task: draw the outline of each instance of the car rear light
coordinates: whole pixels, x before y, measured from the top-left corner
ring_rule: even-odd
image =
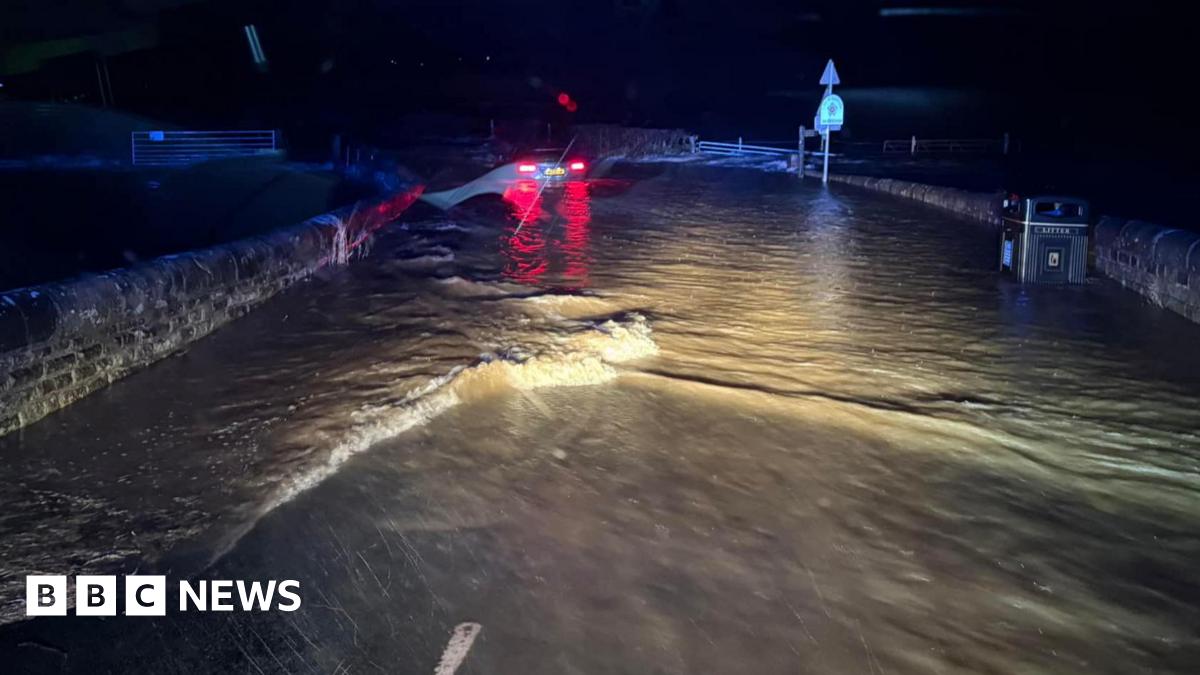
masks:
[[[535,164],[519,164],[517,168],[519,173],[532,173],[536,172],[537,168]]]
[[[569,166],[570,170],[578,172],[585,170],[586,166],[583,161],[572,161]]]

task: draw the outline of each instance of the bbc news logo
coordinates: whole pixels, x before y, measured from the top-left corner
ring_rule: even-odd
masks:
[[[169,604],[181,611],[277,611],[291,612],[300,609],[299,582],[294,580],[254,582],[219,580],[180,581],[175,603],[168,603],[168,584],[165,575],[124,576],[123,606],[125,616],[165,616]],[[74,606],[76,616],[114,616],[118,614],[117,576],[107,575],[77,575],[75,579]],[[68,594],[68,577],[61,575],[29,575],[26,584],[26,616],[66,616],[70,605]]]

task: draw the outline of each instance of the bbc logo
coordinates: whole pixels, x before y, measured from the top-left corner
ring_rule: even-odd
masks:
[[[75,580],[75,614],[81,616],[117,616],[117,577],[105,575],[76,575]],[[26,584],[26,616],[66,616],[68,609],[68,577],[61,575],[29,575]],[[165,576],[125,576],[124,603],[126,616],[165,616],[167,607],[167,585]]]
[[[301,608],[300,583],[296,580],[281,580],[252,581],[220,579],[216,580],[182,580],[178,582],[177,606],[179,611],[277,611],[292,612]],[[26,616],[66,616],[71,606],[68,589],[70,577],[59,575],[27,575],[26,580]],[[79,575],[74,578],[74,607],[76,616],[114,616],[118,614],[118,585],[116,576]],[[124,576],[124,616],[164,616],[167,612],[168,593],[166,576]]]

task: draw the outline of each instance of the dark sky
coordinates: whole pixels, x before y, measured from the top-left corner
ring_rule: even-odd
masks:
[[[1180,104],[1190,81],[1194,30],[1182,3],[1136,2],[805,0],[536,0],[235,0],[66,0],[58,3],[12,0],[0,8],[1,35],[9,45],[152,24],[159,33],[159,46],[150,52],[109,57],[118,102],[153,114],[201,118],[291,114],[355,123],[420,110],[506,116],[555,116],[554,94],[568,90],[580,104],[577,119],[688,126],[712,134],[780,135],[811,119],[820,91],[816,81],[826,58],[837,59],[850,118],[847,137],[876,138],[907,134],[974,135],[1012,131],[1030,139],[1081,147],[1166,145],[1167,136],[1187,137],[1191,113]],[[252,70],[241,25],[256,24],[271,68],[265,75]],[[46,73],[8,78],[34,95],[58,94],[46,81]]]

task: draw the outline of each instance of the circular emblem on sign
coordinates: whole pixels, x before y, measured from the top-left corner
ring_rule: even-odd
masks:
[[[837,94],[830,94],[823,99],[818,110],[818,117],[817,122],[818,128],[825,127],[840,127],[844,121],[844,105],[842,100]]]

